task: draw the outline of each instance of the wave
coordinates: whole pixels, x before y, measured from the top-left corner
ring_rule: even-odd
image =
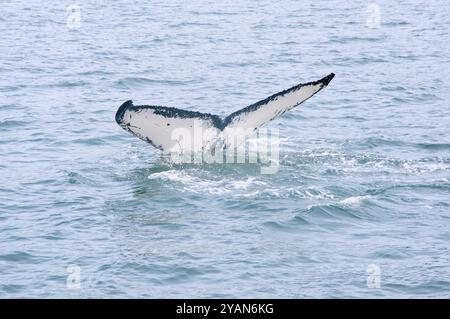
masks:
[[[83,76],[100,75],[104,75],[108,76],[113,74],[115,73],[107,71],[101,70],[92,70],[88,71],[83,71],[76,74],[79,76]]]
[[[196,82],[193,80],[170,80],[150,79],[142,77],[126,77],[117,81],[116,84],[121,87],[130,88],[146,86],[157,85],[162,85],[179,86],[188,85]]]
[[[29,123],[29,122],[13,120],[3,120],[5,121],[0,121],[0,130],[6,130],[12,128],[23,127],[28,125]]]
[[[450,144],[448,143],[417,143],[416,146],[427,150],[450,150]]]
[[[300,210],[297,215],[309,221],[319,219],[350,221],[363,220],[369,220],[375,217],[366,210],[361,209],[361,207],[354,204],[350,205],[348,203],[336,202],[338,203],[320,204],[312,205],[305,209]],[[371,206],[375,206],[374,203],[370,202],[366,199],[365,200],[367,208]],[[353,198],[352,201],[356,201]],[[358,202],[361,203],[362,201]]]
[[[66,81],[54,82],[56,83],[38,84],[31,84],[27,85],[23,84],[12,86],[10,86],[0,87],[0,92],[19,91],[17,90],[28,89],[38,89],[59,88],[67,88],[84,86],[89,84],[88,82],[81,80],[76,80],[72,81],[64,80]]]
[[[1,254],[0,256],[0,260],[7,262],[27,263],[31,264],[39,262],[36,260],[39,259],[35,256],[25,252],[18,251],[16,252]]]

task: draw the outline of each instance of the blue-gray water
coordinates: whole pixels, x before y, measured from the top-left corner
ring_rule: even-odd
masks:
[[[54,2],[1,0],[0,23],[0,297],[316,297],[450,297],[450,72],[450,6],[446,1],[405,1],[401,4],[388,1],[202,1],[66,1]],[[130,98],[137,104],[158,104],[225,115],[297,83],[319,79],[332,71],[337,75],[325,90],[268,126],[279,129],[281,141],[281,167],[276,175],[264,175],[253,165],[173,165],[161,159],[159,151],[123,131],[113,120],[119,104]],[[81,290],[71,284],[67,267],[80,267]],[[79,27],[71,22],[67,9],[73,3],[81,9]]]

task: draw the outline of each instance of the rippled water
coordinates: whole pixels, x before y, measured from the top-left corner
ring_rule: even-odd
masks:
[[[388,1],[354,1],[350,3],[339,1],[191,1],[63,1],[46,5],[38,1],[2,1],[0,17],[1,42],[0,55],[0,297],[398,297],[450,297],[450,148],[449,3],[442,1],[392,3]],[[281,140],[280,170],[275,175],[261,175],[258,165],[173,165],[161,158],[157,150],[123,131],[113,120],[119,104],[130,98],[137,104],[159,104],[225,115],[295,84],[320,78],[333,71],[337,75],[328,88],[295,110],[268,126],[279,129]],[[80,26],[70,29],[67,23],[71,3],[81,7]],[[82,289],[70,285],[79,268]]]

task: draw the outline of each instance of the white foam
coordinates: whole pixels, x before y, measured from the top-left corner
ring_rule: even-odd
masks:
[[[353,206],[358,205],[363,201],[371,197],[367,195],[365,196],[352,196],[340,201],[341,204],[349,206]]]
[[[162,180],[174,182],[181,184],[180,191],[198,194],[206,194],[219,195],[237,192],[240,195],[246,194],[244,192],[254,186],[265,186],[264,182],[258,180],[254,177],[249,177],[245,179],[226,179],[214,180],[203,177],[203,178],[191,175],[185,171],[171,170],[151,174],[147,179],[156,180]]]
[[[184,184],[192,182],[195,177],[189,175],[181,171],[175,170],[167,170],[169,171],[157,172],[159,173],[154,173],[148,176],[148,179],[153,179],[151,180],[159,179],[177,182],[184,183]]]

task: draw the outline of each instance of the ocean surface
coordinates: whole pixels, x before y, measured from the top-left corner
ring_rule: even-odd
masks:
[[[445,1],[303,1],[61,1],[53,3],[0,0],[0,297],[75,298],[176,298],[180,297],[321,298],[450,297],[450,4]],[[329,86],[311,99],[268,125],[280,131],[280,165],[277,174],[261,174],[259,164],[174,164],[163,158],[158,150],[122,130],[113,120],[117,108],[129,98],[138,104],[165,105],[224,116],[293,85],[322,78],[333,71],[337,75]]]

